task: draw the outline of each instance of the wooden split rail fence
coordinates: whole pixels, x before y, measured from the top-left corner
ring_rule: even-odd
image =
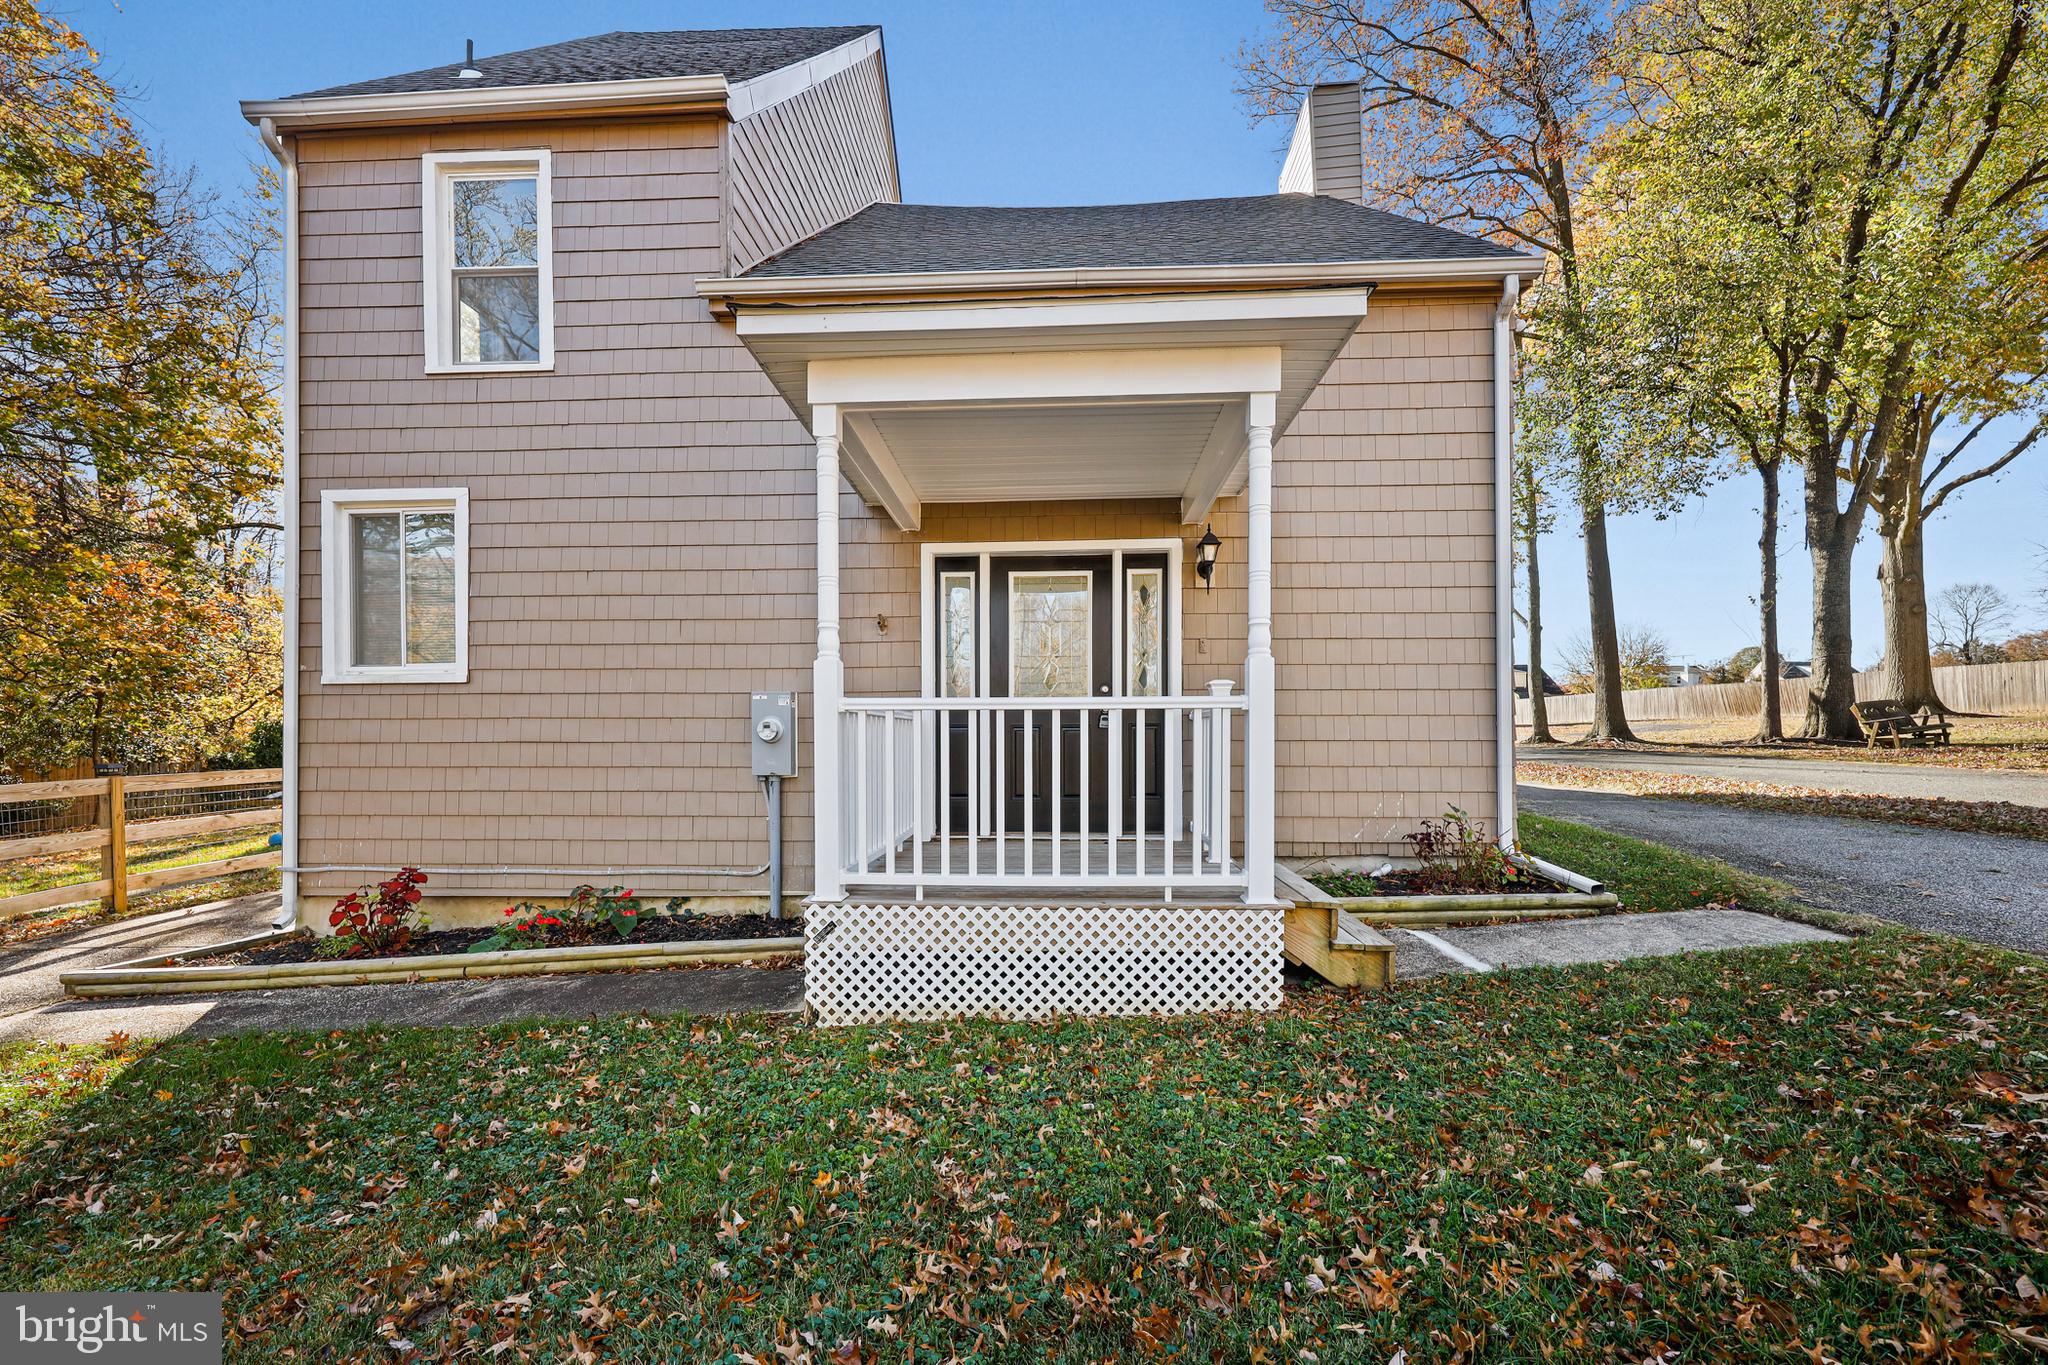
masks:
[[[0,840],[0,864],[97,850],[100,855],[100,878],[0,898],[0,921],[44,909],[92,900],[107,902],[117,913],[125,911],[131,894],[215,880],[232,874],[282,865],[279,849],[201,863],[130,870],[130,845],[281,824],[281,807],[267,790],[236,795],[232,789],[276,788],[283,780],[281,768],[126,776],[114,775],[54,781],[0,785],[0,809],[35,802],[62,802],[72,809],[86,801],[96,801],[98,818],[87,826]],[[164,804],[150,798],[175,791],[201,798],[185,804],[205,807],[209,795],[229,798],[220,804],[251,803],[240,809],[218,809],[163,818],[131,819],[133,804]]]

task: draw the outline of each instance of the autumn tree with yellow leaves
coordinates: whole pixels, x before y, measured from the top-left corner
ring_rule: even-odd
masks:
[[[92,758],[192,757],[217,750],[250,721],[276,712],[278,614],[264,553],[280,459],[270,324],[261,268],[268,241],[155,165],[82,37],[29,0],[0,0],[0,762],[19,768]]]

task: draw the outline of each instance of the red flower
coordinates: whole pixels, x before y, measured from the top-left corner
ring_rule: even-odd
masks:
[[[632,917],[637,915],[637,910],[631,909],[624,909],[619,913],[625,917]]]

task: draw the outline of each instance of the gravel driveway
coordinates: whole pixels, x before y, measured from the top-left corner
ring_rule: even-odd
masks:
[[[1769,782],[1872,795],[2004,802],[2048,808],[2048,772],[1995,769],[1960,769],[1892,763],[1724,754],[1623,751],[1523,745],[1517,747],[1517,758],[1582,767],[1685,774],[1735,780]]]
[[[1762,812],[1695,802],[1649,799],[1604,792],[1524,786],[1517,787],[1521,808],[1708,856],[1795,886],[1808,903],[1821,908],[1863,914],[2037,954],[2048,953],[2048,841],[1930,829],[1899,824],[1822,816]]]

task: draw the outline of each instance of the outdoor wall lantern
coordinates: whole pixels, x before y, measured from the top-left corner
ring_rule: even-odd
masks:
[[[1196,571],[1206,590],[1211,587],[1216,564],[1217,553],[1221,544],[1212,527],[1205,525],[1204,534],[1195,547],[1197,556]]]

